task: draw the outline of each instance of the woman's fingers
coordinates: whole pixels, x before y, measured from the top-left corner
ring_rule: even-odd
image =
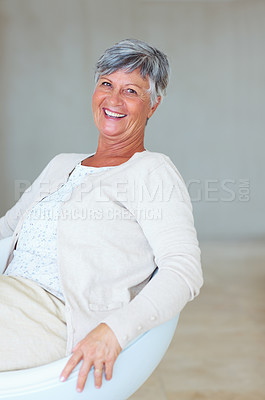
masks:
[[[73,370],[78,364],[82,358],[83,356],[81,351],[76,351],[68,361],[60,376],[60,379],[63,383],[63,381],[67,380],[67,379]]]
[[[102,384],[103,368],[103,363],[99,363],[95,362],[94,368],[95,366],[94,372],[95,386],[96,388],[100,388]]]
[[[110,380],[112,377],[114,364],[115,362],[115,360],[113,360],[111,361],[105,362],[105,376],[107,380]]]
[[[80,369],[77,384],[77,388],[76,388],[78,392],[82,392],[85,386],[86,381],[91,368],[93,364],[91,361],[92,360],[84,360]]]

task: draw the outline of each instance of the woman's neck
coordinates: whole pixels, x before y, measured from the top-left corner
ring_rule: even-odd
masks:
[[[141,152],[145,150],[143,142],[136,145],[132,143],[126,146],[120,145],[107,145],[99,141],[96,153],[94,155],[89,157],[82,162],[82,165],[98,167],[107,166],[114,166],[119,165],[127,161],[137,152]]]

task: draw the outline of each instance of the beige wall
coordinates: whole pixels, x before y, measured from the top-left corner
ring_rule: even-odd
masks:
[[[72,0],[0,0],[0,169],[0,210],[2,215],[14,202],[18,191],[18,180],[32,181],[53,155],[62,152],[91,152],[96,150],[97,136],[90,107],[90,100],[93,89],[93,69],[96,61],[106,47],[123,38],[134,37],[144,40],[166,52],[171,62],[172,74],[167,97],[148,124],[145,144],[148,149],[168,154],[179,169],[188,185],[193,202],[196,226],[200,238],[235,238],[265,235],[264,200],[265,171],[263,162],[265,121],[265,55],[264,51],[265,35],[265,2],[261,0],[216,1],[114,0],[106,1]],[[244,193],[249,189],[249,200],[245,201]]]

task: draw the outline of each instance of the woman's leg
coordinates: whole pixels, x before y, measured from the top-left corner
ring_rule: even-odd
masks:
[[[0,278],[0,371],[4,371],[29,368],[49,363],[65,356],[66,347],[67,333],[64,311],[64,303],[32,281],[27,279],[1,275]]]

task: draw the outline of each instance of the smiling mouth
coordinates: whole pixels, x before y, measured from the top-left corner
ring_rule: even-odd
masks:
[[[109,117],[117,119],[118,117],[118,119],[123,118],[127,115],[126,114],[122,114],[114,112],[111,111],[104,108],[103,109],[103,110],[106,116]]]

